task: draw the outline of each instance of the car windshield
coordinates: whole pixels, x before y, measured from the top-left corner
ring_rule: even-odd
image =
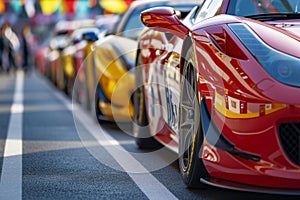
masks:
[[[300,0],[231,0],[229,4],[229,5],[227,13],[232,15],[241,16],[250,16],[264,14],[269,14],[286,13],[284,14],[292,13],[290,14],[300,13]]]

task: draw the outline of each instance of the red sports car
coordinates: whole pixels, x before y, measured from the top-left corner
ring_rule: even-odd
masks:
[[[271,193],[300,194],[300,16],[300,0],[205,0],[199,2],[199,6],[194,8],[182,22],[178,18],[178,12],[168,6],[148,9],[141,14],[141,20],[149,28],[140,35],[135,74],[137,90],[134,95],[135,113],[135,122],[134,133],[137,137],[136,141],[139,147],[151,147],[156,140],[178,153],[180,170],[183,180],[189,188],[206,184],[240,190]]]

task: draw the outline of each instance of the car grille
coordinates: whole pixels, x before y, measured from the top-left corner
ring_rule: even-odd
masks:
[[[292,122],[288,123],[283,123],[279,125],[279,136],[281,144],[286,154],[289,158],[291,161],[300,166],[300,122]]]

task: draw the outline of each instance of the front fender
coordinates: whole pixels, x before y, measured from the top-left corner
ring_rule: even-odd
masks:
[[[120,91],[126,96],[130,96],[132,91],[134,87],[134,77],[130,71],[135,65],[137,45],[137,41],[119,36],[112,36],[108,36],[102,40],[95,43],[94,48],[94,55],[95,67],[98,79],[101,86],[106,97],[116,104],[120,104],[125,99],[119,98],[112,98],[114,92],[119,93]]]

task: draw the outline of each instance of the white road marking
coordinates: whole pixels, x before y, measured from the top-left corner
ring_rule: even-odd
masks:
[[[24,79],[24,75],[23,71],[17,71],[16,76],[16,81],[14,93],[13,102],[10,112],[11,112],[9,124],[8,129],[7,137],[4,149],[4,154],[0,185],[0,199],[13,199],[15,200],[22,199],[22,134],[23,112],[24,108],[23,103],[23,93]]]
[[[99,134],[99,124],[82,108],[78,105],[73,104],[73,109],[72,106],[72,102],[60,93],[60,92],[53,90],[56,97],[62,101],[65,106],[69,109],[80,122],[90,133],[97,141],[101,145],[105,148],[108,153],[113,157],[136,184],[140,189],[150,200],[167,199],[179,199],[171,192],[160,182],[140,163],[128,152],[122,147],[120,143],[107,133],[103,130]],[[127,171],[132,171],[133,168],[138,172],[144,172],[142,173],[131,173]],[[109,141],[111,145],[107,145],[107,141]]]

